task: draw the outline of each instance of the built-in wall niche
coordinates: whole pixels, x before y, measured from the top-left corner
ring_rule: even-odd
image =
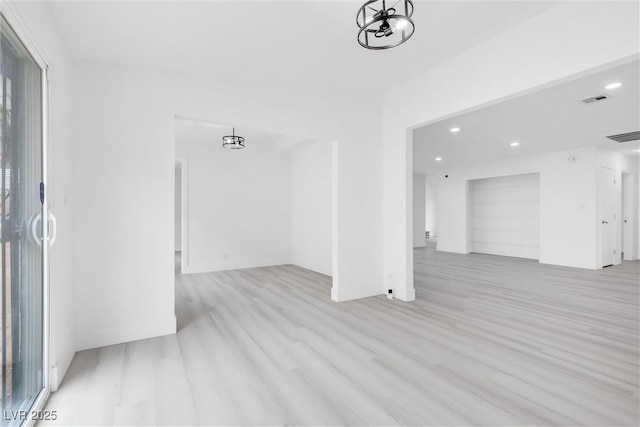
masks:
[[[540,178],[539,173],[533,173],[472,180],[468,180],[468,226],[469,252],[534,259],[539,259],[540,253]]]

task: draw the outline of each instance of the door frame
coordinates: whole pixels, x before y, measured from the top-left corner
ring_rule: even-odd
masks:
[[[0,9],[0,14],[3,16],[41,70],[41,79],[42,103],[41,107],[42,119],[42,159],[41,172],[45,190],[44,201],[42,205],[43,240],[42,247],[43,321],[43,387],[32,406],[31,411],[42,411],[50,392],[50,301],[49,266],[49,235],[47,231],[49,222],[47,164],[47,155],[49,131],[48,119],[49,109],[49,89],[48,82],[50,71],[49,62],[41,50],[34,41],[32,34],[22,22],[19,13],[11,3],[3,2]],[[34,425],[36,420],[32,417],[33,412],[24,420],[24,425],[29,426]]]
[[[627,172],[623,170],[621,173],[621,195],[620,232],[621,254],[624,254],[622,261],[627,260],[634,260],[638,259],[637,224],[638,219],[636,193],[636,181],[637,183],[636,174],[632,172]],[[630,236],[625,236],[624,230],[627,216],[629,216],[630,224]],[[629,244],[631,249],[630,252],[625,251],[625,241],[630,240]],[[626,215],[627,211],[630,215]]]
[[[188,242],[188,164],[188,160],[186,157],[176,156],[174,165],[180,164],[181,190],[181,221],[180,225],[181,229],[180,241],[181,250],[180,261],[181,274],[186,274],[189,269]],[[175,193],[175,181],[174,183],[174,195]],[[175,230],[174,232],[174,239],[175,237]],[[174,201],[174,206],[176,202]]]

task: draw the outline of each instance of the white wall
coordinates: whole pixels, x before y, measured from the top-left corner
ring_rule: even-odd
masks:
[[[291,166],[290,153],[276,150],[274,144],[266,149],[264,141],[249,140],[246,150],[225,150],[218,141],[203,140],[195,141],[176,140],[176,155],[186,159],[187,182],[186,201],[187,237],[182,260],[184,273],[197,273],[233,269],[287,264],[291,263]]]
[[[638,36],[638,2],[567,2],[560,5],[460,55],[432,70],[386,92],[384,100],[383,168],[384,176],[384,275],[386,284],[399,299],[411,300],[415,299],[411,250],[412,234],[411,211],[412,135],[410,129],[416,126],[436,121],[451,115],[566,78],[586,70],[636,55],[640,52]],[[444,221],[456,218],[454,213],[446,217],[439,217],[440,238]],[[551,261],[561,255],[552,252],[546,254]]]
[[[42,4],[18,2],[3,2],[2,8],[18,31],[27,35],[28,40],[33,43],[44,57],[49,66],[49,107],[48,186],[47,197],[50,209],[56,216],[58,229],[56,241],[50,252],[50,355],[51,389],[56,390],[70,363],[75,352],[73,310],[73,269],[72,227],[73,223],[72,206],[76,194],[71,176],[72,155],[71,151],[72,111],[72,101],[69,95],[73,78],[70,59],[63,42],[59,36]]]
[[[418,174],[414,173],[413,176],[413,247],[423,247],[426,245],[425,234],[425,228],[426,186],[426,176],[423,174]]]
[[[622,174],[623,172],[632,174],[631,184],[635,187],[632,192],[638,193],[639,182],[638,177],[640,169],[640,160],[638,157],[626,156],[618,153],[603,149],[597,149],[597,157],[596,172],[602,167],[614,169],[616,182],[615,187],[615,210],[617,214],[614,226],[616,230],[615,235],[615,249],[616,251],[615,264],[621,263],[622,243],[621,235],[622,231]],[[601,250],[600,222],[601,218],[600,209],[598,205],[598,213],[594,231],[597,236],[597,243],[596,250],[599,257]],[[636,204],[635,221],[635,226],[638,227],[637,214],[638,216],[638,199],[632,201]],[[639,238],[632,244],[637,249],[640,242],[640,237],[635,236]],[[603,195],[598,194],[598,200]],[[638,258],[637,250],[636,252],[636,258]]]
[[[432,178],[427,178],[426,183],[425,206],[425,231],[430,231],[430,237],[437,237],[438,233],[437,226],[437,208],[436,210],[437,202],[437,188]]]
[[[593,269],[597,267],[595,225],[596,219],[596,148],[585,148],[538,156],[513,159],[462,169],[448,171],[449,178],[438,178],[438,217],[440,218],[437,248],[442,251],[462,253],[470,252],[467,224],[467,182],[471,180],[514,175],[540,173],[540,262],[543,263]],[[577,159],[573,162],[568,160],[573,155]]]
[[[174,225],[174,111],[167,102],[167,88],[158,78],[148,74],[143,78],[133,78],[128,72],[116,73],[102,65],[83,67],[76,64],[74,83],[70,95],[77,108],[74,113],[73,158],[72,168],[77,197],[73,228],[75,255],[74,295],[77,346],[79,350],[146,338],[175,332],[174,297],[174,235],[170,231]]]
[[[77,62],[72,99],[77,108],[74,147],[77,160],[73,168],[78,197],[77,221],[73,224],[74,248],[86,248],[76,254],[75,299],[78,348],[89,348],[169,333],[175,331],[173,271],[174,235],[158,231],[174,227],[174,119],[176,114],[219,123],[233,123],[237,128],[246,125],[276,134],[284,128],[291,134],[323,140],[336,140],[334,182],[338,187],[334,216],[337,230],[332,299],[340,301],[382,293],[381,174],[379,111],[374,109],[373,95],[353,96],[347,93],[329,93],[315,89],[302,90],[266,86],[254,87],[248,82],[240,87],[202,77],[84,62]]]
[[[175,245],[175,251],[177,252],[181,251],[181,236],[182,208],[181,198],[182,188],[182,178],[181,180],[182,170],[180,166],[176,166],[175,171],[175,204],[174,202],[175,207],[174,211],[175,219],[174,231]]]
[[[295,148],[291,154],[292,166],[291,170],[292,192],[292,263],[299,266],[327,275],[332,275],[332,160],[332,143],[315,143]]]
[[[372,103],[359,106],[355,98],[351,96],[340,108],[349,107],[349,111],[341,118],[355,135],[346,137],[350,139],[336,138],[338,142],[334,153],[332,182],[335,192],[333,199],[334,216],[333,275],[332,300],[343,301],[377,295],[385,293],[382,269],[382,184],[382,166],[380,137],[381,131],[380,110],[370,108],[378,102],[375,98],[368,100],[361,94],[359,100]],[[340,109],[336,106],[334,110],[338,115]]]

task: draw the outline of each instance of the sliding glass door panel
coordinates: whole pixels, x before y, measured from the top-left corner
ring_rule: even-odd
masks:
[[[3,16],[0,28],[1,39],[0,60],[0,117],[0,194],[1,216],[0,221],[2,277],[2,291],[0,298],[2,313],[2,341],[0,345],[2,352],[2,425],[18,425],[25,421],[25,414],[30,411],[44,387],[44,309],[42,224],[43,204],[40,188],[42,180],[43,104],[42,71]]]

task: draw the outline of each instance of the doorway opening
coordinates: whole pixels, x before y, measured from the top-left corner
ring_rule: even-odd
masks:
[[[175,282],[180,283],[182,275],[285,265],[294,265],[332,278],[328,283],[335,284],[335,270],[336,190],[336,144],[330,141],[312,141],[306,140],[295,142],[270,130],[260,129],[245,125],[236,127],[235,132],[246,138],[246,148],[241,150],[228,150],[221,145],[222,138],[232,132],[231,126],[197,118],[175,116],[174,189],[174,230]],[[328,298],[336,293],[327,293]]]
[[[613,63],[508,99],[490,103],[407,129],[408,160],[413,164],[413,179],[407,176],[407,188],[416,192],[416,174],[434,178],[436,185],[437,242],[435,252],[450,252],[464,254],[488,251],[478,248],[478,243],[485,240],[494,246],[499,245],[504,251],[490,249],[489,253],[521,258],[537,259],[544,264],[593,269],[619,264],[622,260],[637,259],[639,251],[637,169],[638,146],[617,143],[606,138],[592,136],[614,133],[608,130],[635,128],[637,121],[637,104],[632,104],[634,97],[620,93],[613,102],[593,108],[586,108],[578,102],[585,87],[600,89],[602,80],[623,79],[630,82],[629,94],[636,93],[635,79],[640,63],[636,60]],[[470,183],[494,177],[537,175],[536,185],[518,184],[512,195],[522,218],[514,219],[506,198],[498,193],[495,200],[474,201],[469,198]],[[413,236],[414,249],[419,226],[428,229],[426,208],[420,212],[415,205],[425,203],[414,196],[407,214],[407,236]],[[501,211],[492,223],[473,214],[489,208]],[[519,254],[514,248],[528,245],[527,250]],[[486,236],[472,228],[486,227]],[[536,211],[540,218],[524,218]],[[586,136],[575,139],[577,130]],[[553,135],[548,134],[549,127],[554,129]],[[612,169],[600,169],[604,164]]]
[[[437,199],[437,184],[435,179],[430,175],[414,171],[413,179],[413,249],[427,247],[428,248],[435,249],[437,245],[437,211],[436,207]]]

